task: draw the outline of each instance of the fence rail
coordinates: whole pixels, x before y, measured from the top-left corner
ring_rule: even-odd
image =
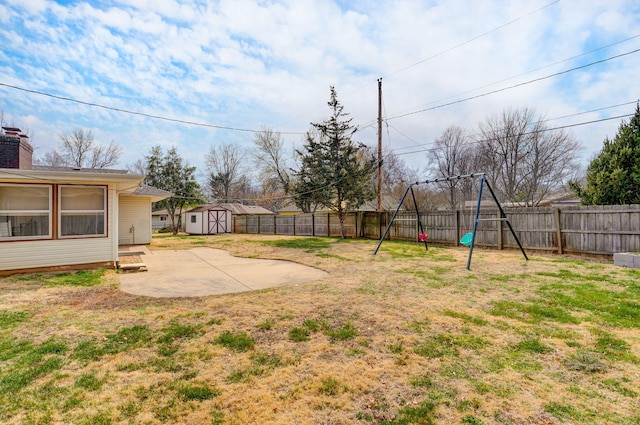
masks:
[[[529,249],[571,254],[610,255],[617,252],[640,252],[640,205],[552,208],[524,208],[504,210],[524,248]],[[323,213],[319,214],[233,216],[233,233],[315,236],[341,236],[338,215]],[[421,213],[420,219],[431,243],[458,245],[462,235],[472,231],[475,215],[473,209],[452,211],[430,211]],[[475,245],[498,249],[511,248],[518,249],[517,244],[503,221],[482,219],[494,219],[500,217],[497,209],[481,209]],[[380,238],[392,216],[392,212],[358,212],[349,214],[346,223],[347,237],[376,239]],[[418,240],[418,224],[415,212],[399,212],[386,239],[395,240]]]

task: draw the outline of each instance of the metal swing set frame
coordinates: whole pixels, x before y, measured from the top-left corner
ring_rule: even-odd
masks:
[[[417,204],[413,187],[421,184],[425,184],[480,177],[480,184],[474,223],[469,246],[469,251],[466,269],[470,270],[473,251],[475,244],[478,225],[479,221],[502,221],[506,222],[509,229],[525,259],[529,259],[513,228],[484,173],[472,173],[472,174],[452,176],[427,180],[420,182],[411,183],[407,188],[383,234],[373,254],[376,255],[385,238],[386,238],[395,219],[408,194],[411,193],[416,211],[417,222],[420,235],[425,234]],[[486,186],[499,210],[500,214],[500,218],[492,218],[480,219],[479,215],[480,213],[482,195],[484,186]],[[428,250],[427,237],[418,239],[425,244],[425,250]]]

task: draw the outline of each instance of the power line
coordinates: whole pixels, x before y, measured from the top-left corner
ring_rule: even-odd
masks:
[[[398,115],[387,118],[390,120],[400,118],[449,106],[461,103],[490,95],[526,85],[568,73],[612,60],[639,52],[640,52],[640,49],[636,49],[631,51],[593,62],[566,70],[551,74],[499,89],[498,89],[458,100],[408,113]]]
[[[610,109],[636,104],[638,100],[635,100],[614,105],[606,106],[590,110],[567,115],[552,118],[548,118],[537,122],[541,123],[558,120],[588,114],[605,110]],[[395,130],[406,138],[413,143],[421,147],[426,146],[417,142],[405,134],[396,127],[391,125],[386,124]],[[412,146],[403,147],[397,148],[394,151],[412,149],[416,149]],[[469,136],[471,137],[478,136],[480,133],[471,133]]]
[[[640,37],[640,33],[631,37],[603,46],[561,60],[527,71],[523,73],[500,80],[453,95],[444,97],[422,105],[420,106],[425,106],[440,102],[483,89],[508,81],[560,64],[566,62],[612,47],[616,45],[621,44]],[[420,107],[419,105],[415,107],[408,110],[411,110]]]
[[[431,56],[399,70],[391,73],[382,78],[388,78],[399,73],[428,61],[472,42],[485,36],[497,31],[525,18],[534,14],[559,2],[561,0],[556,0],[548,4],[525,15],[519,17],[513,20],[492,29],[488,31],[478,35],[459,44],[444,50]]]
[[[616,116],[612,117],[572,124],[550,128],[541,129],[528,132],[524,132],[517,135],[518,136],[522,136],[535,134],[564,129],[580,126],[592,124],[617,119],[622,119],[631,117],[635,114],[626,114],[624,115]],[[416,150],[408,152],[396,153],[398,156],[402,155],[406,155],[416,153],[434,151],[440,149],[435,147],[427,148],[425,147],[424,149]],[[482,140],[477,140],[466,143],[469,145],[483,143],[489,140],[484,139]]]
[[[172,118],[119,108],[113,107],[91,102],[88,102],[63,96],[56,95],[40,91],[25,88],[0,82],[0,85],[8,88],[61,100],[104,109],[127,114],[141,116],[149,118],[178,123],[202,127],[212,128],[235,131],[256,133],[257,134],[265,132],[269,130],[259,130],[225,126],[191,121]],[[279,132],[280,134],[299,135],[305,133],[299,132]]]

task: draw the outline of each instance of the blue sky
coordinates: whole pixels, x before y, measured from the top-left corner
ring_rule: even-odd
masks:
[[[287,147],[299,146],[311,124],[328,116],[329,85],[334,85],[344,107],[360,130],[354,138],[371,146],[377,146],[377,78],[383,78],[384,122],[383,143],[413,168],[425,169],[426,151],[450,124],[476,131],[481,121],[508,108],[530,107],[550,120],[548,126],[565,126],[633,113],[640,92],[640,52],[630,53],[640,48],[640,3],[636,0],[420,0],[392,1],[367,0],[211,1],[164,0],[80,1],[0,0],[0,108],[8,122],[31,132],[38,157],[57,147],[59,134],[79,127],[92,130],[97,140],[108,145],[112,140],[124,147],[120,167],[143,158],[153,145],[175,146],[183,157],[204,172],[204,156],[212,145],[234,143],[250,148],[254,132],[265,127],[282,133]],[[604,137],[614,137],[621,119],[570,128],[580,142],[584,163],[601,148]],[[198,126],[150,118],[68,101],[21,90],[15,87],[114,108],[209,125]],[[442,107],[446,103],[499,90],[619,55],[623,56],[571,72]]]

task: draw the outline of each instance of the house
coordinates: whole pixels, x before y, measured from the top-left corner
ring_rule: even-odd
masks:
[[[151,215],[152,219],[152,229],[156,230],[164,228],[170,228],[171,224],[170,215],[167,209],[160,209],[162,210],[152,211]],[[175,223],[178,223],[180,215],[176,210],[175,217]]]
[[[20,133],[19,129],[7,127],[4,133],[0,133],[0,274],[54,268],[105,266],[113,267],[118,259],[118,246],[128,244],[145,244],[151,242],[151,203],[172,196],[169,192],[142,185],[143,176],[131,174],[124,170],[84,169],[65,167],[49,167],[32,165],[33,150],[26,136]]]

